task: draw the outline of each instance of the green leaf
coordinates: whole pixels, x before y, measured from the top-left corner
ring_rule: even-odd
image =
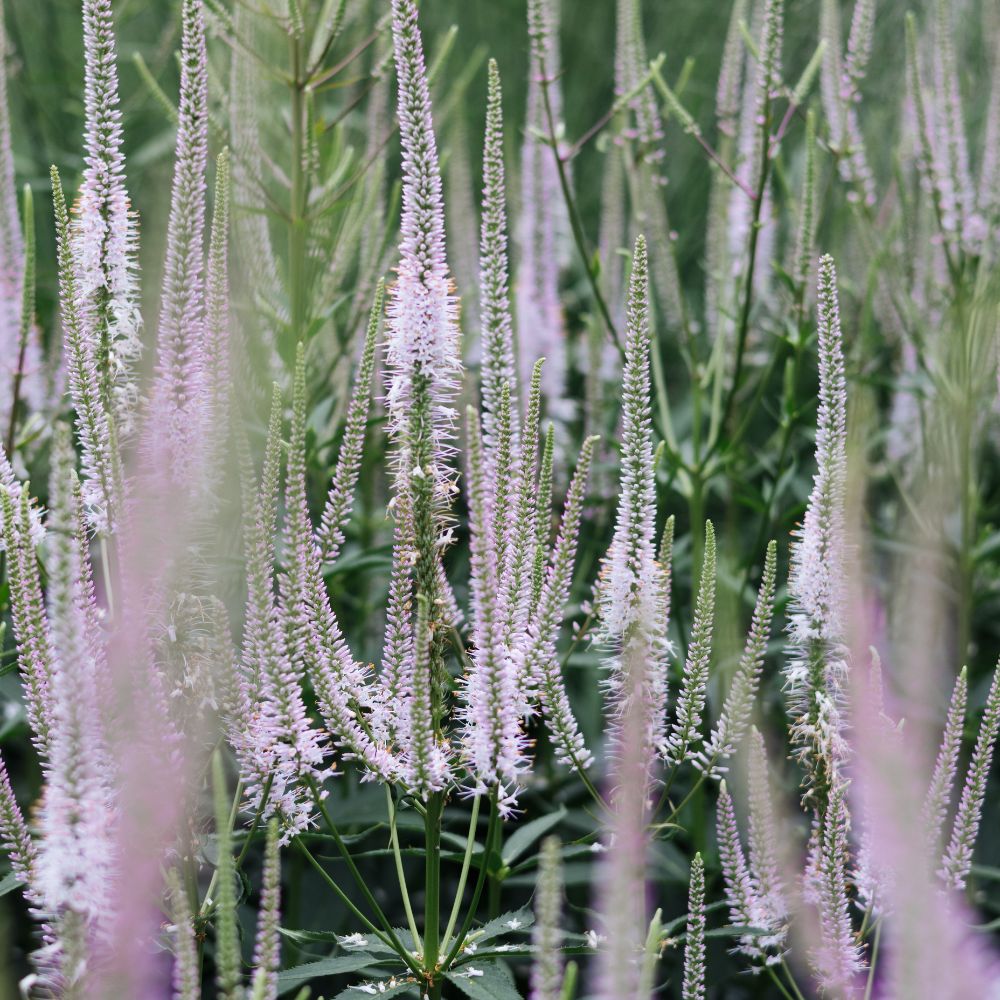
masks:
[[[24,885],[21,879],[13,872],[10,872],[0,880],[0,897],[9,894]]]
[[[300,987],[315,978],[352,973],[368,967],[377,961],[373,954],[361,952],[359,953],[331,957],[299,966],[280,972],[278,978],[278,996],[284,995]]]
[[[520,857],[536,842],[557,825],[567,814],[565,807],[561,806],[557,811],[532,821],[518,828],[502,847],[502,858],[504,863],[509,866]]]
[[[471,964],[465,967],[465,973],[454,972],[446,974],[446,979],[472,1000],[522,1000],[521,994],[517,991],[512,975],[506,965],[495,962],[487,962],[479,966]]]
[[[415,982],[407,980],[386,986],[372,995],[383,998],[398,996],[405,994],[418,995],[418,988]],[[337,994],[332,1000],[361,1000],[368,995],[367,991],[360,988],[361,984],[355,984]]]
[[[506,934],[514,932],[523,932],[530,928],[534,921],[534,915],[530,908],[522,908],[504,914],[488,922],[481,928],[470,933],[468,939],[478,945]]]

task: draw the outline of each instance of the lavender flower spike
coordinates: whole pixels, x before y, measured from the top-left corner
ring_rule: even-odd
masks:
[[[776,544],[771,540],[767,549],[763,574],[744,650],[718,720],[709,739],[695,755],[695,765],[708,774],[718,776],[725,771],[724,762],[735,753],[748,723],[759,683],[769,635],[773,610],[776,575]]]
[[[682,989],[682,1000],[702,1000],[705,996],[705,953],[704,936],[705,924],[704,901],[704,864],[698,852],[691,863],[687,928],[687,939],[685,947],[684,974]]]
[[[53,165],[51,172],[56,225],[61,308],[64,331],[64,348],[70,392],[76,414],[76,425],[82,448],[84,479],[82,488],[89,521],[96,531],[103,534],[115,529],[123,496],[123,487],[120,454],[116,444],[114,418],[103,397],[98,363],[78,306],[78,292],[68,211],[58,171]]]
[[[383,312],[384,282],[380,280],[377,285],[367,327],[364,345],[356,378],[354,391],[346,416],[342,443],[327,500],[323,512],[318,538],[323,558],[329,562],[337,558],[344,542],[344,528],[350,515],[354,491],[361,464],[374,368],[376,340]]]
[[[0,413],[6,418],[11,406],[10,387],[18,355],[25,248],[18,205],[14,164],[11,142],[6,70],[7,40],[5,26],[0,15],[0,350],[4,359],[3,368],[0,372]]]
[[[602,640],[614,648],[607,685],[614,714],[621,720],[626,712],[625,698],[638,698],[643,722],[648,761],[664,743],[669,645],[667,638],[667,580],[663,567],[656,561],[655,536],[656,512],[650,398],[647,260],[645,238],[637,237],[627,303],[626,363],[623,375],[622,480],[614,535],[601,571],[598,596]],[[642,676],[627,677],[625,663],[638,667]],[[621,740],[616,725],[615,742]]]
[[[194,445],[203,427],[202,406],[205,372],[205,324],[204,243],[206,176],[208,135],[206,42],[201,0],[184,0],[182,11],[181,79],[174,173],[157,346],[157,374],[152,396],[158,434],[164,435],[174,475],[186,471],[190,456],[200,451]]]
[[[806,771],[806,801],[814,801],[821,813],[827,791],[848,749],[842,734],[841,712],[847,665],[843,639],[844,508],[846,483],[846,392],[834,264],[827,255],[819,263],[819,403],[816,448],[817,469],[798,542],[793,550],[789,586],[792,610],[789,628],[789,646],[793,655],[786,668],[786,688],[793,722],[791,738]]]
[[[716,570],[716,545],[714,528],[710,520],[705,524],[705,542],[701,575],[690,642],[684,668],[681,690],[678,699],[675,720],[664,749],[668,758],[677,765],[687,759],[689,748],[701,741],[700,731],[706,696],[715,612]]]
[[[454,472],[445,465],[454,431],[455,412],[451,404],[461,366],[458,337],[457,310],[446,263],[444,216],[440,173],[423,52],[414,0],[393,0],[393,32],[399,89],[398,113],[403,151],[403,202],[398,279],[389,303],[387,361],[390,371],[388,402],[392,431],[400,442],[399,475],[402,481],[427,481],[436,507],[449,505],[454,489]]]
[[[260,912],[254,954],[255,969],[251,986],[250,1000],[276,1000],[278,993],[278,973],[280,966],[280,900],[281,896],[279,839],[276,821],[272,820],[267,831]]]
[[[82,922],[98,933],[109,920],[114,865],[113,834],[116,824],[112,795],[113,778],[100,719],[98,669],[91,632],[93,593],[79,542],[82,511],[70,444],[65,437],[55,450],[49,496],[51,507],[49,612],[55,658],[52,682],[53,718],[49,780],[39,819],[41,835],[37,885],[44,909],[58,917],[62,930],[71,934],[61,961],[64,976],[71,978],[68,966],[76,943],[77,924]]]
[[[992,682],[979,732],[954,821],[951,839],[945,854],[941,874],[948,886],[956,890],[962,889],[971,867],[973,849],[980,825],[988,775],[1000,727],[1000,664],[997,665]]]
[[[86,163],[72,235],[72,251],[76,270],[77,306],[92,364],[96,367],[102,400],[109,424],[125,437],[131,430],[137,402],[136,367],[141,351],[141,318],[137,272],[138,229],[125,184],[121,118],[111,0],[85,0],[83,7],[85,54],[85,133]]]
[[[945,726],[939,751],[923,808],[922,815],[926,828],[928,842],[933,850],[941,850],[940,841],[954,787],[965,719],[967,695],[967,668],[963,667],[955,683],[947,714]]]
[[[470,452],[471,578],[474,610],[474,642],[473,663],[464,687],[463,738],[465,753],[480,790],[498,785],[502,809],[508,813],[514,803],[519,781],[528,764],[525,735],[521,727],[522,699],[518,684],[518,664],[504,641],[500,606],[498,601],[497,558],[494,532],[489,513],[482,434],[474,409],[468,408]]]
[[[7,854],[14,874],[31,889],[35,877],[36,850],[30,836],[22,813],[14,795],[5,763],[0,756],[0,845]]]
[[[501,83],[495,59],[489,65],[487,118],[483,157],[483,207],[480,242],[480,308],[482,320],[482,366],[481,379],[484,408],[484,435],[488,449],[494,444],[497,431],[496,424],[504,383],[509,384],[513,404],[511,412],[512,438],[515,443],[518,439],[517,383],[509,295],[506,198],[503,155],[503,127]]]

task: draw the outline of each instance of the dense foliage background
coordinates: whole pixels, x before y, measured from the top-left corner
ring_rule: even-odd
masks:
[[[995,247],[962,276],[956,300],[930,302],[918,291],[921,267],[938,244],[918,219],[925,210],[901,111],[906,84],[904,2],[878,3],[873,52],[858,111],[879,196],[868,214],[841,180],[819,124],[816,248],[838,260],[849,389],[853,495],[863,511],[863,571],[881,600],[873,616],[889,686],[897,688],[906,725],[938,734],[952,679],[964,662],[970,667],[969,738],[983,706],[1000,643],[996,383],[991,371],[971,371],[975,337],[995,338],[998,282]],[[790,812],[799,780],[784,754],[785,707],[780,690],[789,546],[806,505],[814,471],[816,367],[812,291],[798,316],[788,262],[793,255],[805,163],[805,107],[822,114],[816,83],[790,123],[774,168],[774,277],[750,316],[749,376],[727,416],[712,463],[701,465],[692,433],[712,395],[691,389],[712,365],[713,331],[705,329],[706,242],[714,168],[696,141],[671,117],[664,138],[665,198],[694,341],[658,308],[654,319],[658,380],[653,408],[656,439],[672,438],[657,467],[659,511],[676,516],[672,640],[682,654],[690,637],[704,517],[713,519],[719,544],[719,593],[708,715],[715,718],[740,654],[768,539],[778,540],[778,611],[758,709]],[[352,63],[318,94],[314,122],[323,172],[345,178],[318,244],[341,269],[331,288],[308,304],[308,487],[314,511],[320,510],[343,431],[342,418],[368,311],[355,292],[375,282],[347,251],[368,225],[392,252],[398,223],[399,148],[395,135],[368,160],[370,69],[383,44]],[[468,300],[469,248],[476,249],[487,57],[496,59],[502,75],[512,206],[516,206],[529,62],[525,4],[517,0],[422,0],[419,16],[431,63],[444,51],[433,81],[435,124],[442,154],[453,273]],[[38,232],[38,327],[50,349],[61,340],[49,166],[56,163],[70,192],[81,170],[83,52],[77,3],[6,0],[11,127],[18,180],[33,187]],[[123,0],[115,5],[128,181],[142,229],[142,283],[147,317],[156,316],[176,128],[159,94],[176,95],[180,4]],[[355,654],[375,661],[381,642],[393,534],[386,516],[386,442],[370,433],[347,547],[325,578]],[[490,916],[531,903],[541,836],[555,830],[565,844],[589,843],[601,820],[584,788],[556,762],[539,727],[537,764],[506,837],[503,874],[491,887]],[[730,3],[647,3],[642,28],[649,58],[665,52],[662,72],[710,139]],[[565,0],[560,38],[566,143],[571,144],[602,119],[614,100],[616,7],[612,0]],[[686,913],[690,857],[699,850],[707,861],[709,901],[723,899],[711,791],[702,787],[655,845],[649,893],[667,922]],[[578,414],[568,421],[558,494],[585,430],[599,429],[612,444],[600,451],[577,561],[573,621],[587,621],[591,583],[611,537],[617,477],[617,401],[611,393],[590,428]],[[980,162],[996,71],[997,14],[993,0],[956,0],[952,17],[972,159]],[[405,924],[385,848],[383,791],[348,772],[331,785],[329,807],[350,837],[362,873],[398,926]],[[284,963],[287,968],[328,952],[328,940],[308,933],[358,929],[297,852],[285,853]],[[22,803],[35,802],[42,779],[31,752],[9,627],[4,638],[0,745]],[[573,353],[569,395],[583,400],[590,368],[587,344],[604,334],[577,246],[569,242],[560,286]],[[589,250],[596,255],[601,235],[602,187],[615,146],[610,123],[572,159],[573,192]],[[991,934],[1000,912],[1000,813],[993,778],[968,895]],[[602,653],[583,641],[564,648],[569,691],[590,746],[600,747],[605,723],[597,677]],[[233,246],[236,321],[247,329],[253,392],[242,402],[258,439],[267,421],[267,401],[244,245]],[[0,999],[13,996],[27,970],[34,930],[18,894],[0,896]],[[778,996],[770,979],[749,976],[726,936],[709,939],[710,997]],[[786,12],[783,77],[793,86],[814,54],[819,35],[819,2],[790,0]],[[594,853],[580,848],[566,856],[567,925],[580,934],[593,926]],[[279,175],[288,144],[288,97],[280,83],[265,82],[261,130]],[[924,442],[901,462],[892,457],[893,406],[901,386],[927,404],[914,429]],[[229,50],[222,19],[210,17],[210,105],[225,122]],[[932,703],[906,703],[906,663],[916,647],[942,671]],[[21,463],[41,497],[50,459],[43,429],[23,444]],[[904,370],[901,328],[939,359],[955,344],[966,361]],[[367,4],[329,58],[331,67],[365,40],[386,4]],[[384,211],[355,217],[372,162],[388,166]],[[466,805],[458,799],[445,809],[446,851],[462,852]],[[249,852],[243,931],[251,938],[260,851]],[[680,950],[668,949],[658,996],[680,996]],[[466,578],[467,532],[464,519],[448,567],[456,582]],[[289,396],[295,340],[285,337],[279,379]],[[347,979],[314,982],[315,995],[333,996]],[[892,288],[905,302],[900,326],[890,324]],[[242,598],[238,568],[229,580],[233,610]],[[949,464],[965,440],[972,442],[957,475]],[[399,818],[403,832],[423,829],[411,810]],[[285,45],[279,36],[265,42],[280,66]],[[271,219],[272,235],[284,255],[283,222]],[[225,124],[212,131],[213,154],[224,145]],[[227,548],[235,565],[240,550],[235,526]],[[919,25],[929,24],[934,12],[916,3]],[[334,851],[317,834],[317,854],[325,860]],[[940,603],[920,620],[927,592]],[[673,791],[678,802],[687,792],[686,776]],[[930,583],[913,584],[916,566]]]

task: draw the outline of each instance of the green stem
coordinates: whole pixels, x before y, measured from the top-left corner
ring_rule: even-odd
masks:
[[[869,971],[863,1000],[871,1000],[874,983],[874,978],[878,957],[882,923],[880,920],[876,925],[871,957],[869,965]]]
[[[364,927],[387,946],[393,949],[413,973],[419,976],[421,971],[419,966],[411,954],[403,947],[394,934],[391,936],[379,930],[358,908],[349,897],[325,870],[319,862],[308,849],[300,837],[295,837],[294,841],[314,869]]]
[[[390,833],[397,875],[409,928],[413,938],[414,946],[419,953],[422,947],[421,939],[416,924],[408,892],[399,845],[395,806],[389,786],[385,787],[390,824]]]
[[[805,1000],[803,995],[795,980],[795,979],[786,961],[782,958],[781,965],[787,981],[794,995],[797,1000]]]
[[[427,802],[425,821],[425,906],[423,964],[431,996],[439,995],[440,989],[437,976],[440,951],[440,844],[443,807],[443,792],[432,793]]]
[[[472,811],[461,873],[458,887],[449,919],[441,944],[441,950],[446,952],[452,936],[464,894],[471,862],[472,852],[474,844],[481,799],[478,795],[473,798]]]
[[[480,901],[486,878],[488,863],[488,857],[486,851],[484,851],[471,904],[458,934],[442,965],[443,970],[450,968],[465,942]],[[492,843],[493,831],[498,821],[497,794],[495,788],[491,795],[489,823],[485,844]]]
[[[775,985],[786,1000],[795,1000],[792,996],[781,982],[774,970],[773,966],[766,966],[766,970],[772,979]]]
[[[624,350],[592,266],[585,234],[577,205],[571,191],[567,175],[565,162],[559,151],[554,117],[548,88],[550,83],[543,63],[538,68],[541,80],[543,101],[548,131],[548,141],[556,163],[560,186],[569,217],[575,244],[580,255],[586,277],[599,311],[617,349],[624,355]]]
[[[366,901],[393,942],[395,947],[405,951],[389,921],[369,888],[342,839],[320,796],[318,787],[314,779],[309,778],[309,784],[318,808],[335,842],[337,848]]]

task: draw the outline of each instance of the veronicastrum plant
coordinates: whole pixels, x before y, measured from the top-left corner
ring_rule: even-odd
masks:
[[[72,196],[51,168],[60,320],[45,332],[36,314],[36,215],[31,187],[17,195],[5,75],[0,100],[0,323],[11,375],[0,391],[2,557],[23,739],[0,757],[0,838],[30,926],[19,988],[26,997],[306,997],[334,982],[341,994],[554,998],[681,996],[990,996],[999,986],[986,925],[972,926],[993,868],[974,864],[1000,721],[1000,680],[980,662],[994,651],[975,610],[992,592],[988,437],[994,430],[1000,65],[984,107],[965,114],[954,20],[945,3],[899,27],[907,87],[891,187],[865,118],[867,81],[879,35],[877,4],[856,0],[846,41],[831,1],[800,67],[786,68],[781,0],[735,1],[725,38],[711,126],[690,95],[693,66],[650,57],[640,0],[617,2],[612,104],[574,142],[567,136],[574,63],[562,67],[558,0],[529,0],[522,41],[528,65],[523,130],[511,129],[498,60],[470,52],[450,88],[454,29],[425,57],[426,3],[298,0],[277,4],[182,0],[176,100],[140,54],[135,69],[176,132],[158,294],[141,262],[155,257],[129,195],[113,2],[82,0],[84,165]],[[692,282],[672,196],[676,150],[689,150],[710,178],[703,268]],[[481,184],[471,185],[459,113],[486,61]],[[601,159],[600,223],[591,226],[583,196],[588,155]],[[887,432],[865,445],[882,372],[890,371]],[[852,309],[844,325],[835,261],[816,250],[827,238],[841,250]],[[940,667],[967,661],[936,723]],[[12,762],[30,754],[40,778],[37,797]],[[868,524],[865,490],[893,484]],[[902,525],[896,565],[878,565]]]

